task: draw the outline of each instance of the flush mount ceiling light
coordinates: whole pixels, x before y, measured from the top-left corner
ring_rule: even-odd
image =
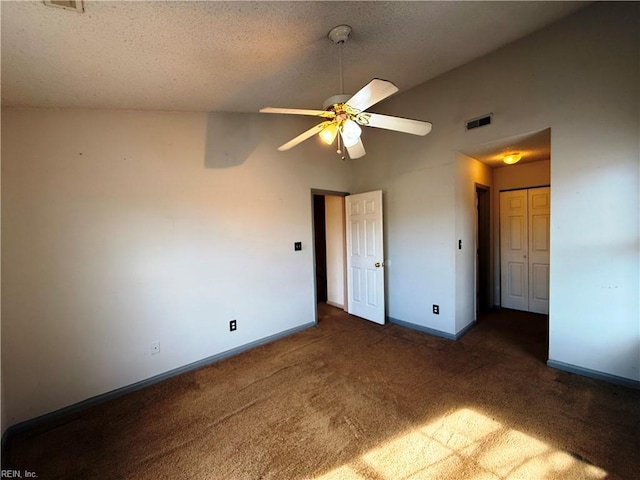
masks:
[[[428,122],[364,112],[370,107],[397,92],[398,88],[391,82],[375,78],[352,96],[343,94],[332,96],[325,101],[323,106],[324,110],[312,110],[268,107],[259,110],[263,113],[306,115],[322,117],[324,121],[304,132],[278,148],[279,152],[288,150],[318,133],[322,141],[331,145],[337,137],[338,141],[337,153],[342,155],[341,143],[344,145],[351,159],[362,157],[366,153],[360,136],[362,131],[361,126],[368,126],[423,136],[431,132],[432,124]],[[329,39],[340,48],[339,64],[340,88],[343,93],[342,48],[351,33],[351,27],[347,25],[340,25],[331,29],[328,35]]]
[[[521,154],[517,152],[513,152],[508,154],[503,157],[503,162],[506,164],[511,165],[517,163],[522,158]]]

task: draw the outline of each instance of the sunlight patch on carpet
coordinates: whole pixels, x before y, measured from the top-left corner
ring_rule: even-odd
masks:
[[[510,428],[474,410],[465,408],[445,415],[426,425],[396,437],[369,451],[357,459],[316,478],[316,480],[361,480],[366,479],[385,480],[442,478],[480,480],[501,480],[553,478],[592,480],[604,479],[607,472],[515,429]]]

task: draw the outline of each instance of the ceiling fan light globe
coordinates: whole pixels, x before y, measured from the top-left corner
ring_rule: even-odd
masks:
[[[346,146],[352,146],[357,142],[361,135],[362,131],[361,127],[354,121],[348,118],[342,125],[341,129],[343,138]],[[351,145],[348,144],[351,143]]]
[[[347,148],[351,147],[355,145],[359,142],[359,138],[352,138],[346,137],[343,133],[342,137],[344,146]]]
[[[338,127],[335,123],[331,123],[324,129],[319,133],[321,140],[328,145],[331,145],[334,141],[337,135],[338,131]]]

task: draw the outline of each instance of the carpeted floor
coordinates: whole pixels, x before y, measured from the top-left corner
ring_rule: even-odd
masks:
[[[505,310],[482,317],[478,325],[457,343],[393,325],[380,326],[352,317],[337,309],[321,305],[318,326],[210,366],[191,372],[11,438],[3,454],[3,468],[34,471],[40,479],[387,479],[632,479],[640,477],[640,392],[555,370],[546,366],[546,317]]]

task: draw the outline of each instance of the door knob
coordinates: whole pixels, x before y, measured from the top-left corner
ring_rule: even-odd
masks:
[[[382,267],[384,266],[384,262],[376,262],[375,265],[376,268]]]

